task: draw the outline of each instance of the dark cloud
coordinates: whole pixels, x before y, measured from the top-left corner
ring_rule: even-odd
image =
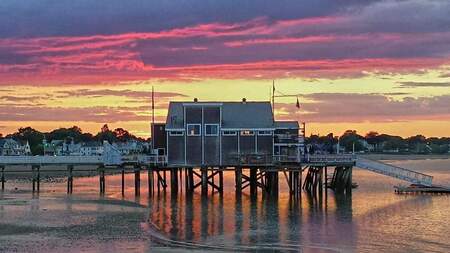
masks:
[[[90,0],[46,0],[27,2],[11,0],[1,0],[0,5],[0,37],[35,37],[58,36],[80,36],[100,34],[116,34],[121,33],[158,31],[207,23],[217,22],[228,23],[241,22],[263,16],[276,20],[331,15],[351,6],[366,4],[375,1],[341,0],[281,0],[276,2],[269,0],[253,0],[249,1],[233,0],[222,1],[202,0],[173,0],[169,1],[161,0],[130,0],[125,2],[121,0],[98,1]]]
[[[450,82],[415,82],[409,81],[411,82],[399,82],[399,88],[419,88],[423,87],[427,88],[432,87],[437,88],[446,87],[450,87]]]

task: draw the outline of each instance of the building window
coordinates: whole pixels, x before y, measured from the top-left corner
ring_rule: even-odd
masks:
[[[200,136],[201,134],[201,125],[199,124],[187,124],[187,135],[190,136]]]
[[[237,135],[237,131],[236,131],[224,130],[226,131],[222,131],[222,135],[225,136],[235,136]]]
[[[184,132],[182,131],[178,131],[172,130],[174,131],[169,131],[169,135],[172,136],[184,136]]]
[[[272,135],[272,131],[268,130],[260,130],[262,131],[258,131],[258,135],[261,136],[270,136]]]
[[[250,130],[242,130],[240,133],[241,136],[254,136],[255,134],[255,132]]]
[[[217,124],[205,124],[205,136],[218,136],[219,130],[219,125]]]

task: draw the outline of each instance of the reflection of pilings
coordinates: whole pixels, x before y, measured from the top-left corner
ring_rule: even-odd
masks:
[[[242,201],[242,197],[240,194],[236,194],[235,203],[235,240],[238,245],[240,245],[242,242],[243,237],[242,233],[243,227],[243,220]]]
[[[185,237],[186,241],[192,241],[193,237],[194,239],[193,226],[193,220],[195,213],[193,205],[193,201],[192,194],[186,194],[186,202],[185,207],[186,205],[186,210],[184,213],[185,219],[184,224],[185,222]],[[188,171],[189,171],[193,168],[189,168]]]

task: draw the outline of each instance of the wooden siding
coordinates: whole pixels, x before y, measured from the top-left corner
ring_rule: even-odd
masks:
[[[184,136],[168,136],[168,163],[171,164],[184,164],[185,160],[184,147]]]

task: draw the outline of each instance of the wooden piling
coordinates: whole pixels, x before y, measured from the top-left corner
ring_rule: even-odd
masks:
[[[1,190],[4,191],[5,189],[5,166],[2,166],[0,167],[1,173],[0,179],[1,183]]]
[[[222,195],[223,191],[223,168],[219,168],[219,191]]]
[[[141,170],[140,166],[136,166],[134,167],[135,179],[135,196],[140,196],[140,170]]]
[[[201,191],[202,195],[207,195],[208,193],[208,181],[207,183],[208,177],[208,172],[207,167],[201,167]]]
[[[73,170],[74,166],[72,165],[68,165],[67,168],[68,175],[67,182],[67,194],[72,194],[73,192]]]
[[[189,191],[191,194],[194,190],[194,179],[193,168],[189,168],[189,173],[188,177],[189,183]]]
[[[37,173],[36,177],[38,178],[36,178],[37,184],[37,191],[39,194],[40,190],[40,166],[38,166],[40,165],[36,166]]]
[[[178,190],[178,169],[176,168],[172,168],[170,172],[171,186],[171,194],[177,194]]]
[[[100,194],[103,195],[105,194],[105,188],[106,190],[105,183],[105,170],[104,166],[100,166],[98,169],[99,175],[99,182]]]
[[[148,167],[148,191],[149,197],[153,195],[154,179],[153,171],[153,167],[149,166],[151,167]]]
[[[121,189],[122,197],[125,196],[125,169],[122,165],[120,168],[121,168]]]
[[[242,168],[240,167],[235,167],[235,192],[240,195],[242,191]]]
[[[31,169],[32,171],[32,192],[35,193],[36,189],[36,170],[35,172],[36,168],[35,165],[32,165]]]
[[[256,197],[257,195],[257,169],[255,168],[250,168],[250,195]]]

